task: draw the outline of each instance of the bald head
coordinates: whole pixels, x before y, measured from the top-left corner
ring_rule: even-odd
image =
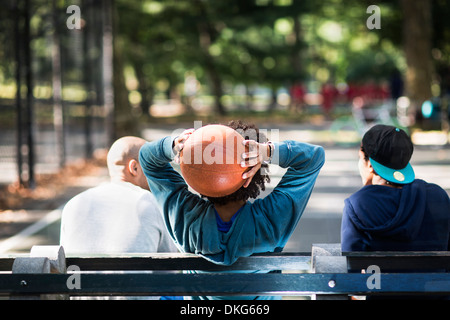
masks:
[[[114,142],[109,151],[107,157],[107,163],[109,174],[112,180],[120,180],[133,183],[142,187],[137,180],[143,181],[143,173],[138,161],[140,148],[147,142],[142,138],[131,136],[127,136],[119,139]]]

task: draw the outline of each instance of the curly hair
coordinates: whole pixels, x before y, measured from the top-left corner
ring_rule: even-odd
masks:
[[[270,183],[270,178],[268,174],[268,165],[263,163],[260,170],[254,175],[251,182],[247,188],[242,187],[233,193],[223,197],[212,197],[202,196],[214,204],[219,205],[223,205],[232,202],[241,200],[246,201],[250,198],[255,198],[259,195],[261,190],[265,191],[265,182]],[[237,131],[247,140],[251,139],[261,143],[267,142],[267,137],[262,133],[259,130],[254,124],[242,122],[241,120],[232,120],[226,125],[229,127]]]

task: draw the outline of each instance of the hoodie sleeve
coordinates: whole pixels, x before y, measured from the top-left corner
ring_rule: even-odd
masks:
[[[348,199],[346,199],[342,218],[341,227],[341,248],[342,252],[366,251],[366,247],[363,234],[358,229],[352,219],[356,217],[353,207]]]

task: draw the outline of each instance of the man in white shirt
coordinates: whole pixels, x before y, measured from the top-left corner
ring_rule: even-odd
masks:
[[[114,253],[140,253],[163,252],[176,252],[177,249],[167,231],[153,195],[150,191],[145,176],[139,163],[139,150],[146,140],[136,137],[129,136],[118,139],[111,147],[108,153],[107,162],[111,182],[89,189],[72,198],[65,206],[62,214],[60,243],[64,248],[66,254],[93,253],[105,254]]]

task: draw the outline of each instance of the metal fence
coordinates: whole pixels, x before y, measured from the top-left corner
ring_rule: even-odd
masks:
[[[0,184],[8,184],[16,181],[25,186],[34,187],[36,174],[55,172],[65,165],[79,158],[91,158],[95,149],[108,147],[104,92],[104,60],[102,39],[104,24],[103,6],[108,1],[78,0],[70,3],[83,7],[83,18],[94,17],[89,25],[82,25],[82,29],[69,29],[65,24],[70,14],[66,14],[67,1],[33,0],[16,0],[3,7],[0,16],[0,72]]]

